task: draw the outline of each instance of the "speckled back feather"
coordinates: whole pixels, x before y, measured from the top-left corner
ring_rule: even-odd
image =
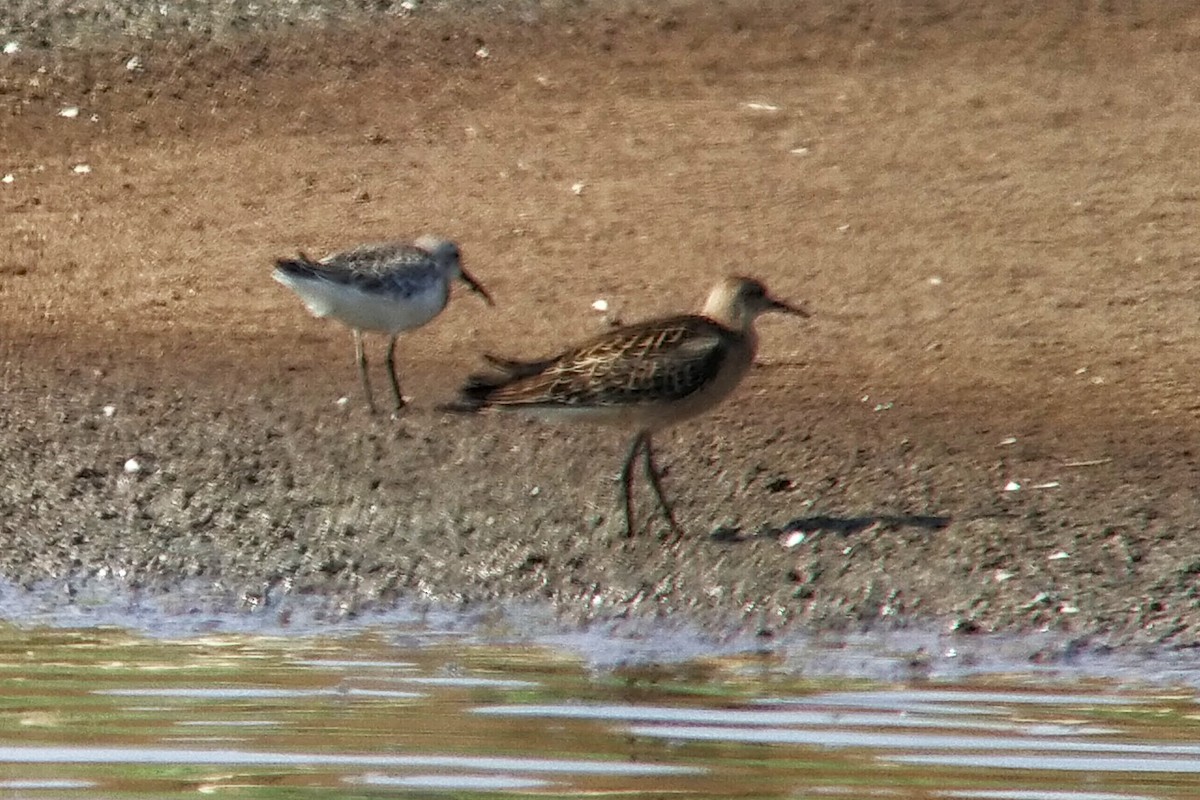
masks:
[[[428,251],[409,243],[395,242],[358,247],[314,260],[302,254],[296,259],[278,259],[276,266],[283,272],[304,278],[322,280],[353,287],[369,292],[384,289],[394,290],[407,288],[415,291],[435,280],[439,274],[439,266]]]
[[[625,326],[601,335],[554,358],[542,361],[524,362],[488,357],[504,375],[472,375],[461,394],[461,404],[473,408],[492,406],[563,407],[611,407],[675,401],[693,394],[711,381],[727,355],[730,338],[740,335],[700,315],[682,315]]]

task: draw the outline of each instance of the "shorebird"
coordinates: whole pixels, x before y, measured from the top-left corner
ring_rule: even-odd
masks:
[[[452,279],[459,278],[490,305],[494,305],[490,293],[461,266],[459,247],[452,241],[431,236],[422,236],[413,243],[393,242],[361,246],[313,260],[302,253],[296,258],[278,258],[273,275],[274,279],[296,292],[314,316],[334,318],[351,328],[354,336],[357,363],[369,410],[376,413],[367,368],[362,335],[367,330],[390,335],[386,359],[396,411],[405,405],[395,371],[394,354],[398,333],[424,326],[447,306]]]
[[[634,434],[619,476],[627,537],[633,537],[632,467],[639,454],[644,455],[645,473],[663,514],[676,536],[683,534],[661,485],[661,474],[654,460],[651,438],[655,432],[711,409],[731,393],[752,365],[758,341],[753,324],[759,314],[775,311],[807,318],[808,312],[770,296],[761,281],[744,277],[728,277],[712,288],[701,313],[670,316],[619,327],[546,359],[527,361],[483,355],[496,372],[470,376],[449,410],[474,412],[489,408],[527,412],[535,416],[617,425]]]

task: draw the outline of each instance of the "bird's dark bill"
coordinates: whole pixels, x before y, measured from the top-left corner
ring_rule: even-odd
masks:
[[[471,290],[482,296],[489,305],[494,305],[493,299],[484,287],[472,276],[464,270],[460,270],[461,279],[469,286]]]

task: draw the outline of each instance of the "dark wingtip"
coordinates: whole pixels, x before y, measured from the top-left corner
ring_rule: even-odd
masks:
[[[511,372],[520,368],[522,362],[493,354],[484,352],[481,356],[484,361],[491,366],[502,371]]]
[[[480,375],[470,375],[459,391],[459,397],[455,400],[438,406],[438,410],[454,413],[467,414],[476,413],[488,407],[490,403],[491,394],[504,383],[506,379],[494,376]]]
[[[506,378],[522,378],[537,374],[545,369],[551,364],[553,360],[536,360],[532,361],[513,359],[489,353],[483,353],[482,358],[491,367],[505,374]],[[486,379],[481,376],[471,376],[482,381]]]
[[[476,413],[492,406],[495,393],[516,381],[543,371],[553,361],[524,361],[505,357],[486,352],[481,354],[482,359],[497,372],[491,373],[477,373],[469,375],[459,390],[459,395],[456,400],[438,406],[439,410],[455,413]]]

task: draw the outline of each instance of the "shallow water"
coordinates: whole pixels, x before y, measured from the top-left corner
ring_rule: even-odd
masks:
[[[658,665],[597,666],[571,652],[523,643],[495,643],[476,633],[415,627],[361,630],[333,635],[195,634],[176,639],[150,638],[107,626],[79,629],[0,627],[0,795],[30,797],[194,796],[196,792],[245,797],[457,796],[806,797],[974,798],[996,800],[1114,800],[1200,796],[1200,708],[1195,690],[1078,677],[1067,683],[1038,672],[890,683],[828,677],[807,680],[776,656],[741,653]]]

